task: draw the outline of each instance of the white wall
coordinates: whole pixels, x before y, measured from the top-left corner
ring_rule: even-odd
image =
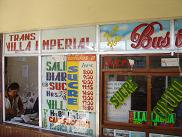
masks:
[[[181,7],[182,5],[182,0],[0,0],[0,32],[10,32],[32,30],[50,28],[58,28],[68,26],[82,25],[89,24],[105,23],[116,22],[124,22],[129,21],[158,19],[177,18],[182,17]]]

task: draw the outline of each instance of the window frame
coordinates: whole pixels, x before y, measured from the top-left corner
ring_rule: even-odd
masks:
[[[118,53],[117,55],[113,54],[107,55],[106,54],[100,55],[100,80],[101,78],[100,85],[100,133],[102,135],[104,135],[103,130],[104,128],[117,129],[126,130],[130,130],[141,131],[146,132],[146,136],[150,133],[154,132],[158,132],[166,134],[177,133],[182,134],[182,128],[178,128],[176,127],[172,128],[168,127],[152,126],[150,123],[151,104],[152,92],[151,88],[152,76],[176,76],[180,76],[179,72],[179,68],[163,68],[165,69],[159,68],[150,68],[150,57],[155,56],[160,56],[165,57],[165,55],[170,55],[171,57],[171,54],[167,53],[160,53],[158,54],[119,54],[119,56],[130,56],[128,57],[137,56],[145,56],[146,58],[146,67],[144,68],[135,68],[134,70],[126,69],[118,69],[114,70],[110,69],[103,69],[102,62],[102,58],[105,56],[118,56]],[[107,107],[106,100],[106,85],[105,76],[108,74],[127,75],[145,75],[147,80],[147,125],[141,124],[137,125],[137,124],[118,122],[116,122],[108,121],[106,117],[107,110],[106,105]]]
[[[39,61],[40,55],[34,54],[29,55],[25,54],[20,54],[22,55],[6,55],[2,56],[2,74],[3,72],[2,79],[2,86],[3,84],[2,89],[3,90],[2,94],[3,98],[2,96],[3,102],[3,122],[13,124],[19,125],[27,127],[39,128],[43,125],[40,124],[42,124],[41,120],[42,120],[40,116],[41,116],[41,112],[40,110],[41,106],[40,102],[41,98],[40,94],[41,90],[40,85],[39,87],[41,76],[39,72],[39,66],[40,62]],[[38,88],[37,86],[38,91],[36,92],[38,92],[39,102],[38,101],[39,105],[39,111],[38,109],[39,115],[39,124],[37,125],[33,125],[25,123],[16,122],[6,121],[5,118],[6,117],[5,110],[5,90],[6,92],[5,83],[5,58],[9,58],[7,57],[13,57],[11,58],[16,57],[14,58],[19,57],[37,57],[37,63],[38,61],[37,69],[38,73],[37,71],[38,75],[37,78],[38,84],[37,82]]]

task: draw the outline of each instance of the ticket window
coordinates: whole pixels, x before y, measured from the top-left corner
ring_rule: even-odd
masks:
[[[13,122],[17,122],[29,124],[38,125],[39,121],[38,112],[39,112],[38,97],[38,57],[5,57],[5,109],[5,120],[8,121]]]

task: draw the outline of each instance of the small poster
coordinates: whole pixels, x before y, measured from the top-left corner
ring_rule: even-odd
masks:
[[[24,65],[22,65],[22,78],[25,78],[23,79],[28,80],[29,68],[28,64]]]
[[[129,137],[130,132],[126,130],[119,130],[115,129],[114,132],[114,136],[117,137]]]
[[[114,129],[112,129],[104,128],[103,131],[104,136],[112,136],[113,137],[114,135]]]
[[[161,66],[164,67],[179,67],[179,60],[180,62],[179,58],[162,58],[161,61]]]

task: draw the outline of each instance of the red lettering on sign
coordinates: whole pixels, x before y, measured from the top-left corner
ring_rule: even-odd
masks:
[[[85,37],[83,38],[78,39],[74,38],[56,39],[44,40],[43,39],[42,44],[43,49],[42,47],[43,50],[59,49],[85,49],[89,44],[89,38],[87,37]]]
[[[34,40],[36,39],[35,35],[37,34],[33,33],[24,33],[22,34],[17,34],[9,35],[10,39],[10,41],[21,41]]]
[[[66,39],[65,40],[65,48],[67,49],[71,49],[72,43],[72,39],[70,38]]]
[[[149,24],[148,23],[144,23],[139,25],[135,28],[134,29],[132,33],[131,32],[131,37],[130,37],[132,42],[131,47],[136,49],[143,48],[145,49],[154,48],[154,49],[161,48],[159,49],[164,48],[168,48],[170,44],[170,32],[167,32],[164,38],[162,36],[158,37],[152,37],[152,35],[153,35],[155,31],[154,30],[154,26],[157,25],[158,25],[160,30],[162,31],[163,30],[163,26],[158,22],[153,22]],[[143,31],[142,31],[140,35],[139,30],[142,30],[143,28]]]
[[[35,41],[35,43],[30,42],[32,41],[26,41],[28,42],[24,43],[21,41],[19,42],[9,42],[5,43],[6,45],[7,52],[8,51],[14,51],[18,52],[23,51],[31,51],[34,46],[35,48],[33,49],[38,50],[38,41]]]
[[[182,29],[178,30],[176,35],[176,39],[175,43],[176,47],[182,47]]]
[[[50,90],[66,90],[66,83],[54,82],[50,82],[49,84]]]
[[[108,57],[110,58],[104,58],[103,68],[104,67],[105,68],[109,67],[110,68],[118,68],[128,66],[128,61],[126,59],[122,59],[112,58]]]

